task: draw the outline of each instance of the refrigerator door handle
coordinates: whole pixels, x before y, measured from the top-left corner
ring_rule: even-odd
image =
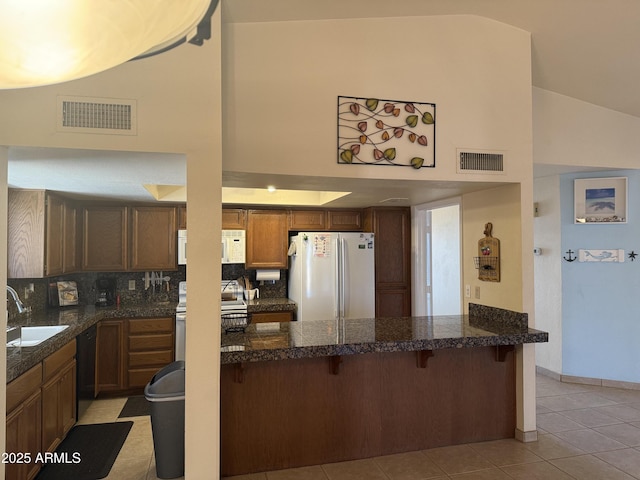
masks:
[[[345,318],[345,299],[346,277],[345,244],[345,238],[340,237],[340,299],[340,318]]]
[[[334,276],[335,274],[334,283],[335,287],[334,306],[334,318],[336,319],[340,318],[341,305],[340,294],[341,290],[340,279],[340,269],[339,240],[338,236],[335,243],[335,256],[334,254],[335,265]]]

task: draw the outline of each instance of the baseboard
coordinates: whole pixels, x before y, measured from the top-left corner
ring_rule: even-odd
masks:
[[[534,442],[538,440],[538,431],[536,430],[524,432],[516,428],[515,431],[515,439],[521,442],[525,443]]]
[[[595,386],[599,386],[622,389],[635,390],[640,390],[640,383],[597,378],[566,375],[563,375],[540,366],[536,366],[536,373],[564,383],[568,383]]]
[[[562,381],[561,380],[562,375],[553,371],[552,371],[540,366],[536,366],[536,373],[541,375],[546,376],[558,381]]]

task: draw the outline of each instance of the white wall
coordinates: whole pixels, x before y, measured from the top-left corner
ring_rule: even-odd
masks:
[[[562,283],[561,264],[562,260],[561,243],[560,186],[558,175],[534,179],[534,201],[538,203],[539,213],[534,220],[534,246],[542,249],[542,255],[534,257],[535,300],[536,328],[549,333],[549,343],[536,345],[536,361],[537,365],[557,374],[562,373]]]
[[[533,93],[533,112],[534,164],[543,166],[562,165],[579,169],[584,166],[598,168],[638,168],[637,156],[640,149],[640,119],[535,87]],[[568,181],[564,183],[571,191],[561,192],[561,178],[557,175],[535,179],[535,201],[540,202],[540,216],[535,219],[535,245],[543,248],[543,256],[535,258],[535,269],[536,327],[550,332],[549,344],[536,346],[537,354],[536,361],[538,365],[555,373],[601,378],[601,372],[564,371],[563,355],[576,355],[562,350],[562,345],[567,342],[572,345],[574,340],[567,338],[564,332],[563,323],[562,257],[566,249],[562,249],[561,220],[561,194],[572,199],[572,186]],[[581,245],[588,245],[589,237],[583,229]],[[603,176],[615,175],[615,171],[602,172]],[[573,208],[569,204],[567,212]]]
[[[224,89],[224,171],[230,171],[359,178],[478,181],[517,181],[530,178],[531,156],[531,106],[530,33],[476,16],[442,16],[310,21],[271,22],[227,25],[225,33]],[[436,103],[436,169],[420,169],[337,164],[337,96],[366,97]],[[456,148],[502,149],[508,151],[510,161],[507,175],[456,175]]]
[[[533,99],[534,163],[542,165],[563,165],[614,168],[637,168],[640,149],[640,118],[628,115],[545,90],[533,87]]]
[[[462,261],[465,285],[470,285],[471,298],[464,298],[464,310],[468,313],[469,302],[524,312],[522,273],[522,220],[520,208],[520,185],[509,185],[488,190],[467,194],[462,196],[463,252]],[[500,283],[478,280],[478,271],[475,267],[473,257],[478,256],[478,241],[484,237],[485,224],[489,222],[493,224],[493,237],[500,239],[501,265]],[[476,288],[480,289],[480,298],[475,298]]]
[[[159,56],[128,63],[85,79],[52,86],[0,92],[0,145],[9,146],[23,145],[32,146],[182,153],[186,155],[187,165],[190,251],[197,262],[189,263],[187,275],[189,286],[189,330],[187,334],[186,423],[186,478],[212,478],[212,472],[219,472],[219,351],[220,323],[211,321],[211,312],[219,311],[219,297],[209,293],[221,282],[219,252],[221,164],[221,90],[220,67],[221,60],[220,15],[218,8],[212,20],[214,37],[203,46],[183,45]],[[138,136],[127,136],[59,133],[55,130],[56,95],[73,95],[137,100],[138,109]],[[0,187],[5,219],[1,232],[6,228],[6,160],[3,149],[0,153]],[[4,367],[0,375],[0,395],[4,396],[6,373]],[[0,235],[0,250],[6,252],[6,235]]]

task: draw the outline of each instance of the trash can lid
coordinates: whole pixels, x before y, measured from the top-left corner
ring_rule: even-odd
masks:
[[[184,362],[179,361],[171,364],[165,367],[156,374],[146,386],[144,390],[144,394],[147,400],[152,402],[165,401],[172,401],[184,399],[185,393],[185,375]]]

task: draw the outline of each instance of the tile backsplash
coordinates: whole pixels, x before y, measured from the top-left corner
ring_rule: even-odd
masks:
[[[280,280],[273,282],[265,282],[262,284],[256,281],[256,270],[249,270],[245,269],[243,264],[222,264],[222,280],[234,280],[244,276],[248,277],[252,284],[259,289],[260,294],[260,298],[282,298],[287,296],[287,270],[280,270]]]
[[[169,276],[169,288],[151,287],[145,290],[144,285],[144,272],[86,272],[42,279],[9,279],[8,284],[15,288],[22,302],[34,312],[43,311],[49,308],[48,293],[48,286],[50,282],[63,281],[75,281],[78,289],[79,305],[93,305],[96,300],[95,281],[100,278],[116,279],[116,294],[120,296],[120,300],[123,305],[136,303],[151,302],[178,302],[178,283],[186,279],[186,266],[179,266],[178,271],[162,272],[163,276]],[[261,298],[279,298],[287,296],[287,270],[280,270],[280,280],[273,283],[269,282],[262,284],[256,281],[256,270],[246,270],[242,264],[227,264],[222,266],[222,280],[230,280],[245,276],[259,289]],[[11,318],[18,313],[13,302],[8,302],[7,307]],[[129,280],[135,281],[136,290],[129,290]],[[33,284],[33,291],[27,292]]]
[[[47,310],[49,304],[48,295],[48,286],[50,282],[63,281],[75,281],[78,289],[79,305],[93,305],[96,300],[95,281],[100,278],[116,279],[116,295],[120,296],[121,305],[148,302],[152,303],[168,301],[178,303],[178,283],[186,279],[186,267],[181,265],[177,271],[162,272],[162,275],[170,278],[167,286],[144,289],[144,272],[86,272],[42,279],[9,279],[8,283],[16,290],[22,302],[34,312]],[[15,315],[17,311],[12,301],[7,303],[10,316]],[[129,290],[129,280],[135,281],[136,290]],[[32,284],[34,290],[27,293]]]

